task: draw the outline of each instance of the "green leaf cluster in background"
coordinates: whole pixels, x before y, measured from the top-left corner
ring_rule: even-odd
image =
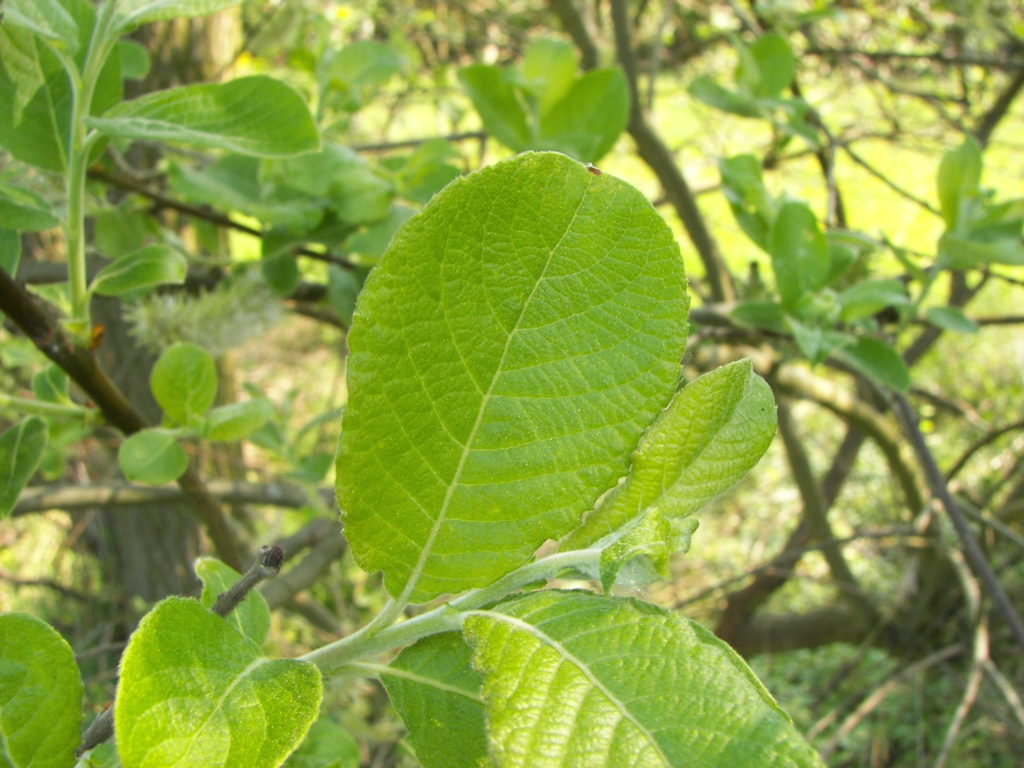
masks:
[[[543,541],[571,531],[591,503],[627,470],[626,458],[647,425],[672,396],[678,377],[678,358],[685,339],[687,301],[682,261],[669,229],[639,192],[607,174],[598,176],[562,154],[529,152],[450,185],[402,228],[362,293],[350,337],[349,398],[338,456],[338,489],[348,537],[357,559],[366,570],[384,570],[388,591],[418,601],[488,583],[528,560]]]
[[[520,66],[504,69],[492,65],[474,64],[459,70],[459,78],[488,132],[513,151],[540,150],[555,150],[586,162],[597,162],[609,151],[626,126],[629,109],[628,87],[621,71],[613,68],[593,70],[578,76],[576,53],[570,44],[553,40],[537,40],[529,46]]]

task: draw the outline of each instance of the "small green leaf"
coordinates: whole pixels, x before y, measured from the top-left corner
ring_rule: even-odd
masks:
[[[301,96],[291,87],[276,79],[261,75],[255,75],[220,84],[189,85],[151,93],[108,110],[102,118],[90,118],[90,125],[111,137],[122,139],[139,139],[178,142],[204,147],[221,149],[259,157],[282,157],[316,150],[320,147],[318,130]]]
[[[234,441],[247,437],[261,427],[274,416],[274,409],[271,403],[262,397],[218,407],[209,411],[205,437],[212,441]]]
[[[775,214],[776,203],[764,185],[759,161],[753,155],[744,154],[732,157],[720,159],[718,164],[724,193],[737,222],[750,239],[763,250],[768,251],[768,239],[772,221]]]
[[[814,365],[819,363],[832,352],[853,343],[854,339],[851,335],[818,324],[802,322],[793,316],[787,315],[785,319],[787,328],[791,332],[798,347],[804,356]]]
[[[926,318],[928,322],[939,328],[950,331],[968,334],[978,333],[979,329],[978,324],[966,316],[959,307],[949,306],[929,308],[926,313]]]
[[[9,275],[14,277],[17,273],[21,255],[21,239],[19,234],[15,231],[4,229],[0,229],[0,267]]]
[[[69,380],[67,375],[57,364],[50,364],[33,376],[31,385],[33,392],[38,399],[53,403],[64,404],[71,402],[69,395]]]
[[[542,38],[531,42],[527,48],[520,66],[523,78],[537,96],[539,113],[542,115],[566,96],[573,84],[578,65],[574,47],[564,41]]]
[[[938,197],[943,218],[949,231],[959,227],[964,202],[978,195],[982,169],[982,157],[981,148],[973,138],[968,136],[960,147],[946,153],[940,163],[937,176]]]
[[[425,638],[402,651],[389,666],[393,674],[383,673],[381,677],[392,703],[403,719],[420,764],[425,768],[477,768],[485,762],[488,753],[483,704],[480,692],[481,677],[470,664],[471,650],[459,632],[449,632]]]
[[[300,747],[288,757],[282,768],[360,768],[360,749],[352,735],[343,727],[330,720],[322,718],[313,723]]]
[[[4,54],[0,68],[7,76],[12,94],[10,114],[15,124],[21,121],[25,107],[46,81],[46,75],[43,70],[38,51],[36,35],[30,31],[10,24],[0,25],[0,50]]]
[[[47,430],[45,422],[36,417],[30,417],[7,429],[0,437],[0,519],[9,515],[17,501],[19,495],[38,467],[47,443]]]
[[[758,82],[753,94],[760,98],[778,98],[784,89],[791,84],[796,68],[796,62],[794,54],[787,40],[774,32],[760,36],[750,47],[750,52],[757,64]]]
[[[375,40],[351,41],[330,58],[325,74],[330,88],[341,91],[347,95],[348,101],[344,106],[353,111],[359,109],[374,93],[407,68],[408,62],[396,49],[385,43]]]
[[[388,592],[418,601],[488,583],[529,560],[544,539],[560,537],[576,526],[582,513],[628,469],[628,452],[675,392],[686,329],[687,298],[682,260],[670,230],[641,193],[610,174],[593,175],[581,164],[556,153],[527,153],[452,183],[403,226],[361,294],[349,338],[348,401],[337,462],[338,490],[352,552],[366,571],[384,570]]]
[[[124,475],[129,481],[153,485],[159,485],[173,481],[184,473],[188,464],[188,457],[174,435],[166,430],[147,429],[135,433],[127,438],[120,446],[118,452],[118,463]]]
[[[713,498],[731,487],[758,461],[770,443],[775,431],[775,404],[770,388],[753,370],[750,360],[742,360],[719,368],[696,379],[678,392],[669,405],[648,428],[636,448],[629,474],[563,543],[562,550],[586,548],[602,540],[616,540],[648,515],[656,512],[666,521],[692,515]]]
[[[80,32],[76,20],[60,0],[6,0],[4,7],[4,23],[15,25],[31,31],[43,38],[60,44],[73,53],[78,48]]]
[[[120,58],[122,74],[126,79],[140,80],[148,74],[151,64],[151,59],[149,53],[145,47],[129,38],[118,40],[117,53]]]
[[[387,248],[398,229],[415,213],[414,209],[398,204],[392,206],[385,218],[371,224],[364,229],[356,233],[347,240],[345,246],[348,251],[366,258],[379,260]]]
[[[595,768],[700,766],[704,768],[771,766],[775,768],[825,768],[821,760],[741,658],[707,629],[648,603],[602,597],[583,592],[542,591],[517,598],[486,611],[474,611],[464,620],[464,634],[472,647],[474,665],[484,676],[483,690],[492,757],[503,768],[562,768],[568,765]]]
[[[366,277],[365,273],[359,273],[351,269],[345,269],[336,265],[330,265],[328,269],[327,300],[346,324],[351,324],[357,298]]]
[[[839,350],[839,355],[862,372],[883,384],[904,393],[910,387],[910,373],[904,361],[892,346],[880,340],[862,335],[854,343]]]
[[[122,659],[114,713],[118,749],[125,768],[145,768],[174,765],[178,768],[274,768],[300,743],[317,715],[322,697],[321,675],[314,665],[294,660],[269,660],[261,656],[257,646],[194,600],[174,597],[164,600],[145,616],[132,636]]]
[[[990,264],[1006,264],[1018,266],[1024,265],[1024,245],[1019,234],[1006,236],[998,232],[971,232],[965,235],[947,230],[941,237],[939,242],[940,266],[951,269],[968,269],[985,267]]]
[[[786,317],[779,302],[763,300],[749,300],[738,304],[731,310],[730,315],[741,323],[755,327],[782,333],[787,332]]]
[[[0,228],[21,231],[37,231],[49,229],[58,225],[59,221],[43,198],[30,190],[0,182]]]
[[[519,100],[516,90],[511,81],[498,67],[481,64],[476,64],[459,69],[458,78],[481,118],[484,128],[500,142],[514,151],[523,151],[530,148],[532,133],[528,123],[528,117]]]
[[[815,291],[824,286],[830,271],[830,257],[827,239],[820,228],[816,216],[806,204],[799,202],[786,202],[781,207],[773,223],[769,240],[769,248],[778,290],[784,307],[793,308],[806,291]]]
[[[0,763],[6,768],[69,768],[76,763],[75,751],[81,735],[83,684],[70,646],[52,627],[35,617],[21,613],[0,614]]]
[[[655,509],[619,539],[602,551],[599,566],[599,576],[603,589],[607,592],[616,584],[633,587],[646,585],[658,580],[666,580],[671,577],[668,568],[670,557],[674,554],[689,551],[692,536],[700,523],[694,518],[669,518],[661,510]]]
[[[251,590],[239,605],[222,619],[256,645],[263,644],[270,627],[270,609],[263,595],[257,590]],[[210,557],[199,557],[195,564],[195,573],[203,585],[200,602],[205,608],[211,608],[220,594],[225,592],[241,578],[239,573],[221,561]]]
[[[157,403],[163,408],[165,419],[173,424],[184,425],[205,414],[213,404],[217,391],[217,372],[212,356],[204,349],[191,343],[176,343],[164,351],[153,368],[150,378],[150,386]]]
[[[187,261],[184,256],[175,250],[165,245],[152,245],[121,257],[106,266],[96,275],[90,288],[96,294],[107,296],[117,296],[136,290],[153,287],[164,284],[183,284],[187,274]]]
[[[905,286],[899,279],[874,279],[859,282],[841,292],[837,297],[841,306],[841,319],[845,322],[852,322],[872,315],[887,307],[905,306],[910,303]]]
[[[195,17],[205,15],[237,5],[241,0],[119,0],[116,6],[116,11],[120,28],[125,29],[148,22],[173,19],[183,17]]]
[[[746,95],[724,88],[707,75],[700,75],[691,82],[687,90],[692,97],[714,108],[743,117],[754,118],[761,117],[763,110],[757,100]]]
[[[300,282],[301,278],[296,254],[289,249],[295,240],[286,234],[272,231],[264,235],[261,246],[262,252],[260,267],[263,278],[274,293],[282,297],[288,296],[294,293]]]

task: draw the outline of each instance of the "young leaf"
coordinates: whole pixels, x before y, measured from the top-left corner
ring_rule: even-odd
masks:
[[[904,361],[892,346],[880,340],[862,335],[854,343],[839,350],[839,355],[865,374],[898,391],[905,392],[910,385],[910,373]]]
[[[567,765],[595,768],[700,766],[704,768],[736,768],[740,766],[772,766],[776,768],[823,768],[824,764],[735,651],[704,628],[647,603],[596,596],[585,592],[544,591],[520,597],[488,611],[473,611],[464,621],[464,634],[472,647],[474,664],[484,677],[483,691],[492,756],[504,768],[560,768]]]
[[[104,267],[94,279],[90,289],[96,294],[108,296],[116,296],[135,290],[154,287],[163,284],[183,284],[187,273],[187,261],[184,256],[175,250],[165,245],[152,245],[121,257]]]
[[[270,609],[262,594],[254,589],[249,592],[241,603],[222,619],[247,638],[257,645],[263,644],[270,627]],[[199,557],[195,565],[195,573],[203,585],[200,602],[206,608],[212,607],[221,593],[225,592],[241,578],[239,573],[221,561],[210,557]]]
[[[968,136],[960,147],[946,153],[940,163],[937,176],[938,197],[943,218],[948,230],[956,230],[960,221],[961,208],[964,201],[978,194],[982,168],[982,155],[980,147],[972,137]]]
[[[522,151],[530,148],[532,133],[527,122],[527,116],[520,102],[515,89],[508,77],[498,67],[481,64],[475,64],[459,69],[458,77],[483,122],[484,128],[500,142],[514,151]]]
[[[714,497],[728,489],[759,460],[770,443],[775,431],[775,404],[770,388],[753,370],[749,360],[743,360],[719,368],[696,379],[677,393],[668,406],[649,427],[637,446],[630,471],[626,478],[562,545],[563,550],[586,548],[609,536],[619,537],[649,514],[656,513],[667,522],[692,515]]]
[[[274,411],[272,404],[264,398],[256,398],[250,400],[217,407],[208,412],[208,417],[206,438],[212,441],[232,441],[247,437],[261,427],[273,417]]]
[[[76,20],[60,0],[6,0],[4,7],[4,23],[15,25],[33,32],[43,38],[57,43],[74,53],[78,46],[80,33]]]
[[[155,485],[160,485],[175,480],[185,472],[188,464],[188,457],[174,435],[164,430],[146,429],[129,436],[118,448],[118,463],[124,475],[129,481]]]
[[[80,740],[83,686],[72,650],[66,641],[50,626],[37,618],[21,613],[0,614],[0,750],[0,765],[11,768],[69,768],[75,764],[75,750]]]
[[[691,82],[687,90],[692,97],[714,108],[743,117],[756,118],[762,116],[762,109],[757,100],[743,94],[724,88],[707,75],[700,75]]]
[[[53,403],[66,404],[71,402],[69,395],[69,379],[66,373],[56,364],[52,364],[34,374],[31,385],[34,394],[38,399]]]
[[[350,336],[349,399],[337,460],[339,497],[353,551],[365,570],[385,570],[387,590],[418,601],[488,583],[528,560],[543,540],[563,535],[577,524],[580,513],[627,470],[626,454],[674,392],[686,329],[687,300],[682,262],[672,234],[641,193],[609,174],[595,175],[567,157],[552,153],[527,153],[452,183],[401,229],[361,294]]]
[[[620,69],[601,69],[589,72],[574,81],[568,93],[541,117],[539,128],[539,148],[559,150],[583,162],[597,162],[612,148],[626,126],[629,112],[629,92],[625,77]]]
[[[0,182],[0,228],[22,231],[36,231],[49,229],[58,225],[60,221],[53,213],[49,205],[38,195],[30,190]]]
[[[899,279],[877,279],[858,282],[841,292],[837,297],[841,307],[841,319],[846,322],[851,322],[874,314],[887,307],[905,306],[910,302],[905,286]]]
[[[256,644],[234,631],[224,620],[190,599],[174,597],[162,601],[144,618],[130,640],[121,663],[114,713],[118,750],[125,767],[174,765],[183,768],[274,768],[301,742],[317,715],[322,697],[321,675],[314,665],[294,660],[269,660],[261,656]]]
[[[90,118],[90,125],[111,137],[123,139],[139,139],[180,142],[196,146],[221,149],[259,157],[282,157],[316,150],[320,147],[318,130],[301,96],[291,87],[276,79],[260,75],[239,78],[223,84],[204,84],[184,86],[151,93],[131,101],[124,102],[107,111],[102,118]]]
[[[667,580],[670,576],[668,568],[672,554],[688,552],[692,537],[699,524],[695,518],[670,518],[661,510],[656,509],[644,516],[640,522],[612,544],[601,551],[598,576],[606,593],[616,584],[635,586],[646,585],[658,580]]]
[[[760,36],[750,47],[750,52],[756,62],[759,77],[753,94],[760,98],[777,98],[791,82],[795,73],[796,65],[795,57],[791,47],[785,38],[777,34],[771,33]]]
[[[799,202],[786,202],[780,209],[773,223],[769,240],[769,248],[778,290],[784,307],[792,308],[805,292],[822,288],[829,273],[830,260],[828,243],[818,224],[817,218],[806,204]]]
[[[531,42],[524,55],[521,65],[521,71],[524,79],[537,94],[539,114],[543,115],[567,94],[574,81],[578,64],[574,47],[563,41],[543,38]]]
[[[212,356],[205,349],[189,343],[176,343],[164,351],[154,366],[150,378],[150,387],[157,402],[164,411],[165,420],[173,424],[185,425],[205,414],[213,404],[217,391],[217,372]]]
[[[383,673],[381,679],[393,704],[405,723],[418,759],[423,768],[476,768],[485,763],[488,753],[483,703],[480,692],[481,676],[472,669],[470,661],[471,650],[459,632],[451,632],[427,637],[402,651],[389,666],[393,674]]]
[[[116,7],[119,28],[126,29],[143,23],[185,17],[195,17],[205,15],[237,5],[241,0],[119,0]]]
[[[930,307],[926,313],[926,320],[936,327],[955,332],[971,334],[979,332],[978,324],[966,316],[958,307],[952,306]]]
[[[20,493],[37,469],[46,446],[47,438],[46,424],[38,417],[29,417],[6,430],[0,437],[0,518],[6,517],[14,507]]]

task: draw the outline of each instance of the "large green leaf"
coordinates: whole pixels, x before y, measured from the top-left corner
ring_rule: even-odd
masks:
[[[189,85],[155,92],[118,105],[99,118],[90,118],[90,125],[108,135],[119,139],[140,139],[180,142],[202,147],[217,148],[260,157],[283,157],[319,149],[319,135],[314,121],[301,96],[291,87],[276,79],[261,75],[255,75],[220,84]]]
[[[261,655],[256,645],[194,600],[172,597],[158,604],[139,624],[122,658],[114,714],[118,748],[124,768],[274,768],[300,743],[317,715],[322,697],[321,675],[314,665],[296,660],[268,660]]]
[[[224,619],[242,635],[258,645],[263,643],[270,628],[270,609],[263,595],[257,590],[251,590],[245,597]],[[203,606],[209,608],[213,606],[220,594],[225,592],[241,578],[240,574],[228,565],[212,557],[199,557],[195,564],[195,572],[203,585],[200,601]]]
[[[0,518],[6,517],[14,506],[21,491],[30,479],[38,467],[46,446],[47,432],[45,423],[39,418],[29,417],[6,430],[0,437]]]
[[[469,647],[459,633],[451,632],[427,637],[402,651],[390,665],[391,674],[383,673],[381,677],[392,703],[398,711],[409,730],[409,737],[423,768],[479,768],[487,755],[483,702],[480,692],[481,676],[471,668]]]
[[[241,0],[119,0],[116,9],[119,24],[123,29],[147,22],[185,17],[194,17],[212,13],[238,4]]]
[[[350,335],[349,398],[338,455],[338,488],[348,536],[359,563],[368,570],[384,570],[388,591],[422,600],[488,583],[528,560],[543,540],[567,533],[598,496],[626,472],[628,452],[674,392],[686,329],[687,300],[682,262],[671,232],[640,192],[608,174],[595,175],[567,157],[552,153],[528,153],[452,183],[400,230],[362,292]]]
[[[80,740],[83,686],[70,645],[52,628],[38,619],[22,613],[0,614],[0,764],[6,768],[69,768],[75,764],[75,750]]]
[[[500,768],[619,768],[629,766],[648,768],[733,768],[761,766],[776,768],[815,768],[825,766],[739,656],[705,628],[646,603],[602,597],[582,592],[545,591],[518,598],[489,611],[473,612],[464,622],[464,632],[474,651],[474,665],[484,676],[483,692],[492,754]]]
[[[68,155],[67,142],[70,131],[71,87],[67,74],[54,52],[40,40],[35,40],[27,30],[13,28],[6,30],[7,24],[0,26],[0,105],[0,146],[22,161],[47,170],[61,172],[65,170]],[[119,57],[112,56],[107,59],[97,81],[90,110],[91,114],[100,114],[121,100],[122,82]],[[80,68],[84,54],[88,47],[95,14],[91,3],[86,0],[59,0],[58,4],[73,19],[78,31],[77,63]],[[25,0],[30,7],[37,0]],[[47,7],[54,3],[48,0]]]
[[[187,259],[177,251],[165,245],[152,245],[120,257],[103,268],[95,277],[90,287],[93,292],[107,296],[114,296],[145,288],[150,288],[163,284],[183,284],[187,275]]]
[[[629,475],[563,544],[562,550],[584,548],[610,536],[616,538],[649,514],[655,514],[667,520],[684,518],[730,487],[758,461],[770,443],[775,431],[775,404],[770,388],[753,370],[749,359],[721,367],[696,379],[678,392],[669,405],[647,430],[636,449]]]
[[[578,65],[574,47],[565,41],[541,38],[530,43],[523,57],[521,65],[521,72],[526,83],[536,95],[539,111],[542,115],[565,96],[571,87],[575,78]]]
[[[60,0],[7,0],[3,8],[5,24],[16,25],[32,32],[45,39],[65,47],[73,53],[79,45],[80,32],[76,20]]]

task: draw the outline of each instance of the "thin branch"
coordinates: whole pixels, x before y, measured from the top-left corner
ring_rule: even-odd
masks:
[[[940,216],[939,210],[926,200],[917,196],[894,181],[877,169],[857,153],[847,144],[841,144],[840,146],[847,156],[871,175],[902,197],[912,202],[932,214]]]
[[[1019,646],[1024,650],[1024,623],[995,574],[964,516],[949,491],[948,486],[919,428],[916,414],[904,396],[894,392],[892,402],[901,422],[902,427],[918,458],[933,496],[939,499],[960,539],[964,554],[971,569],[981,582],[986,592],[994,601],[996,608],[1009,628]]]
[[[473,140],[483,141],[488,137],[487,133],[483,131],[472,131],[455,133],[443,136],[414,138],[388,142],[357,144],[350,145],[349,148],[358,152],[382,152],[417,147],[431,141],[439,140],[451,142],[457,142]]]
[[[921,60],[932,62],[944,67],[961,65],[983,67],[989,69],[1024,70],[1024,60],[967,54],[952,55],[939,51],[908,52],[887,50],[883,51],[869,51],[857,48],[839,47],[832,48],[813,46],[804,48],[804,54],[825,57],[862,57],[873,61],[904,60],[908,61]]]
[[[978,451],[989,445],[1008,433],[1024,429],[1024,420],[1020,420],[988,432],[965,449],[946,473],[946,479],[947,483],[952,481]]]

